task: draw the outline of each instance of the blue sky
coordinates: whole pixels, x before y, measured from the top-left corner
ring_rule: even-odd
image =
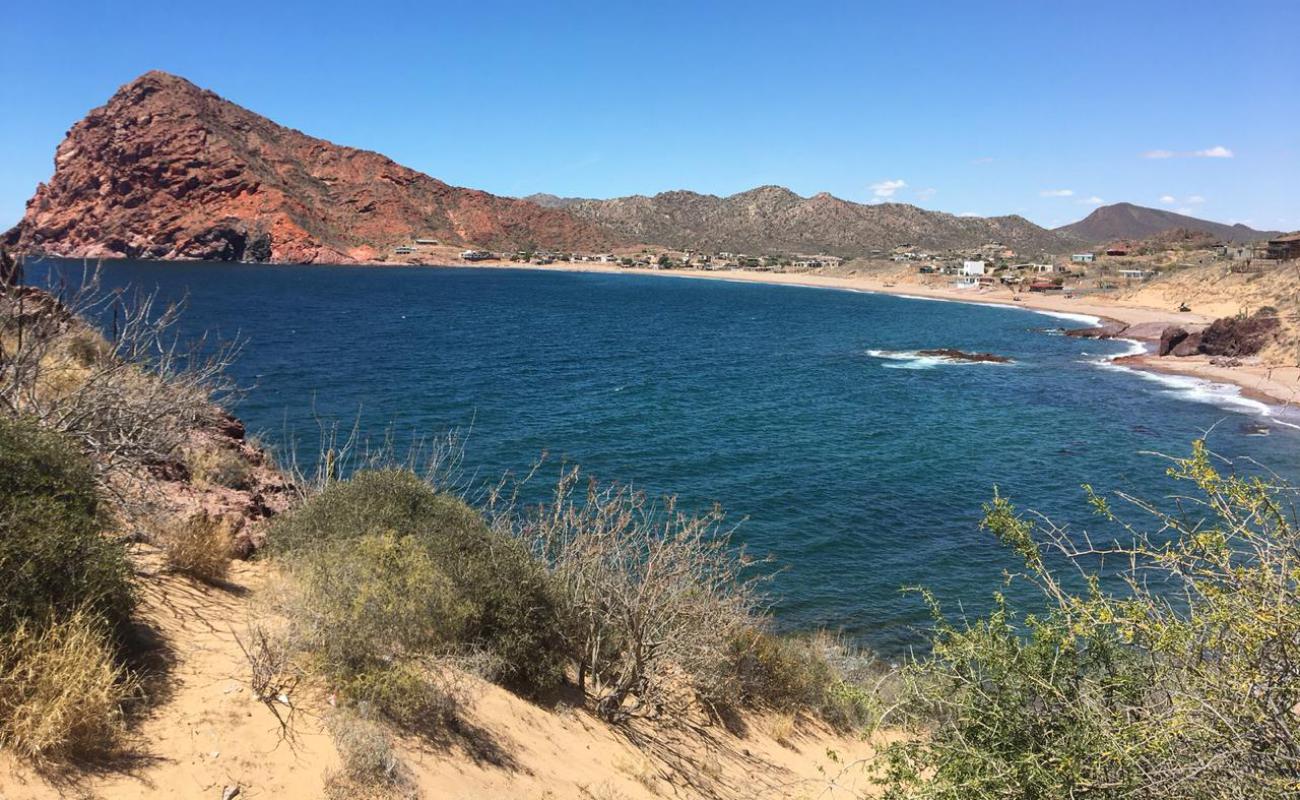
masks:
[[[354,2],[350,3],[33,1],[8,3],[0,36],[0,229],[18,220],[36,184],[53,173],[53,152],[68,127],[133,77],[152,68],[179,74],[276,121],[336,142],[378,151],[451,183],[515,196],[536,192],[603,197],[686,188],[720,195],[774,182],[806,195],[824,191],[855,201],[894,200],[957,213],[1020,213],[1045,226],[1074,221],[1099,202],[1128,201],[1267,228],[1300,229],[1300,0],[1217,2],[1038,2],[652,3]]]

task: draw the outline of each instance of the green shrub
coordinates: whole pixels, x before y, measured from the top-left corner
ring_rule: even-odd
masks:
[[[0,635],[6,635],[25,622],[42,623],[82,608],[103,618],[112,627],[127,620],[133,605],[130,571],[122,545],[102,535],[107,519],[101,508],[92,467],[69,440],[26,419],[0,418],[0,574],[3,578],[4,603],[0,603]]]
[[[415,537],[384,533],[364,535],[352,542],[327,544],[291,562],[290,568],[298,593],[295,617],[310,648],[334,669],[354,673],[410,655],[431,652],[459,641],[469,609],[459,597],[449,578]]]
[[[829,664],[807,640],[777,636],[751,628],[732,641],[731,661],[742,702],[748,705],[789,712],[805,710],[817,707],[836,679]]]
[[[936,621],[932,655],[909,668],[909,694],[927,715],[924,735],[888,748],[883,777],[894,798],[1025,797],[1164,798],[1287,797],[1300,792],[1300,579],[1294,491],[1260,479],[1220,473],[1201,441],[1189,457],[1176,460],[1169,474],[1194,486],[1195,491],[1179,498],[1177,513],[1162,513],[1157,505],[1134,500],[1136,509],[1153,517],[1152,533],[1118,516],[1109,501],[1088,491],[1093,507],[1108,523],[1122,526],[1126,542],[1106,545],[1021,516],[1000,496],[986,507],[985,526],[1024,561],[1026,577],[1042,591],[1047,611],[1025,615],[999,597],[993,614],[978,620],[949,622],[929,597]],[[1081,585],[1061,580],[1047,551],[1077,566]],[[1106,577],[1097,571],[1096,556],[1103,552],[1115,570]]]
[[[434,644],[453,644],[464,650],[486,650],[497,658],[499,679],[506,685],[528,692],[548,689],[563,680],[564,658],[556,602],[543,566],[517,541],[488,527],[482,516],[456,497],[438,492],[407,470],[361,471],[348,481],[333,483],[294,512],[278,517],[267,534],[270,548],[291,563],[308,563],[321,572],[320,590],[354,598],[348,602],[362,603],[361,596],[353,594],[366,580],[345,581],[333,573],[373,569],[364,563],[356,564],[359,542],[371,541],[369,556],[376,556],[374,536],[387,537],[387,546],[401,551],[401,567],[423,577],[404,579],[410,588],[425,580],[438,588],[435,618],[420,624],[436,626],[439,634],[418,642],[397,635],[407,649],[427,649]],[[383,603],[377,601],[374,610],[363,604],[365,614],[380,613]],[[392,602],[429,603],[432,598],[423,595],[417,602],[391,598]],[[421,594],[412,587],[408,594]]]
[[[778,636],[750,628],[732,641],[730,659],[732,677],[741,703],[751,707],[790,713],[806,712],[815,714],[834,727],[844,730],[862,729],[876,722],[880,709],[878,679],[883,669],[875,659],[854,649],[838,638],[822,633],[809,636]]]

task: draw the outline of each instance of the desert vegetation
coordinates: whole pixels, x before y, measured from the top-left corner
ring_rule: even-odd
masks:
[[[1118,498],[1147,522],[1126,520],[1110,499],[1088,492],[1098,516],[1122,532],[1115,543],[1098,543],[1019,512],[1000,496],[987,505],[984,526],[1024,561],[1023,578],[1041,589],[1045,610],[1030,614],[1001,602],[987,618],[958,622],[947,620],[931,597],[936,619],[932,655],[907,666],[905,684],[918,735],[888,749],[882,771],[890,796],[921,798],[993,797],[1230,798],[1294,796],[1300,789],[1300,672],[1297,664],[1300,622],[1295,492],[1264,474],[1237,474],[1197,441],[1190,455],[1174,459],[1169,474],[1190,488],[1170,510],[1123,494]]]
[[[178,310],[156,311],[148,297],[129,309],[115,296],[100,291],[94,277],[60,299],[44,292],[16,286],[0,287],[0,577],[5,587],[0,609],[0,745],[42,764],[104,756],[114,751],[125,728],[126,710],[142,696],[140,676],[127,666],[137,587],[126,544],[130,527],[148,513],[154,473],[176,460],[181,446],[213,411],[210,399],[224,388],[222,347],[205,356],[183,350],[169,334]],[[213,558],[202,564],[195,544],[200,537],[182,535],[174,552],[184,569],[215,577],[221,566]],[[115,338],[105,339],[87,321],[113,310]]]
[[[0,745],[42,762],[72,757],[92,757],[112,749],[122,731],[123,709],[134,693],[134,682],[118,661],[118,634],[130,616],[134,601],[131,572],[121,543],[103,535],[105,517],[92,468],[66,435],[43,429],[32,418],[0,418],[0,573],[5,579],[4,599],[0,604]]]

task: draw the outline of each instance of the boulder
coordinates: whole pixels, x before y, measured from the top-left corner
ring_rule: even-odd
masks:
[[[1255,355],[1275,338],[1280,328],[1280,322],[1275,309],[1265,308],[1248,317],[1226,317],[1215,320],[1202,334],[1199,348],[1202,353],[1213,356],[1243,357]]]
[[[1202,334],[1198,332],[1188,334],[1180,341],[1170,349],[1168,354],[1177,357],[1184,357],[1197,355],[1200,347]]]
[[[1157,351],[1157,356],[1163,356],[1170,355],[1174,349],[1189,337],[1189,332],[1184,328],[1180,326],[1169,326],[1160,334],[1159,345]]]

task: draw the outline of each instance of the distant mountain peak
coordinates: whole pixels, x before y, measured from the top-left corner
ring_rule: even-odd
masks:
[[[1170,231],[1179,230],[1201,232],[1226,241],[1246,242],[1278,236],[1278,231],[1260,231],[1241,224],[1226,224],[1204,220],[1162,209],[1150,208],[1127,202],[1120,202],[1097,208],[1082,220],[1056,229],[1092,244],[1098,244],[1118,240],[1138,240],[1151,238]]]

